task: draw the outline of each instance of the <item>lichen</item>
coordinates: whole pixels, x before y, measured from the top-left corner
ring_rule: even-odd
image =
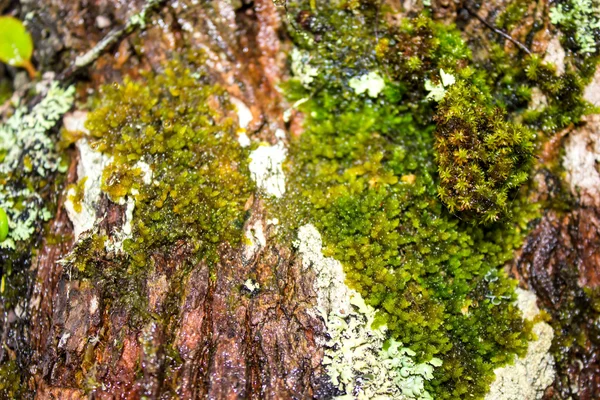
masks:
[[[62,116],[73,104],[74,88],[61,88],[57,82],[42,81],[36,86],[41,100],[29,110],[27,106],[17,104],[13,114],[0,127],[0,207],[6,211],[9,227],[6,239],[0,242],[0,260],[2,276],[0,288],[0,300],[3,312],[16,316],[4,326],[6,334],[2,344],[6,355],[0,368],[0,395],[4,398],[22,398],[27,391],[28,363],[29,352],[17,350],[27,348],[28,339],[27,328],[28,304],[33,272],[36,268],[31,268],[31,261],[36,255],[39,241],[46,228],[47,223],[55,213],[58,197],[63,188],[64,163],[57,148],[53,129]]]
[[[76,142],[80,156],[77,168],[78,179],[78,183],[68,188],[67,197],[64,206],[73,225],[74,238],[77,239],[83,232],[92,230],[97,223],[96,210],[101,194],[101,180],[103,171],[106,166],[110,162],[110,158],[100,153],[95,151],[91,148],[87,139],[83,138]],[[83,118],[85,121],[85,114]]]
[[[499,368],[495,370],[496,379],[490,388],[490,392],[486,396],[486,400],[500,400],[541,399],[547,387],[552,384],[555,374],[553,357],[550,353],[550,349],[554,335],[552,327],[548,323],[537,320],[532,329],[536,337],[530,344],[525,356],[521,358],[515,358],[514,364]],[[527,319],[533,321],[539,316],[540,311],[536,304],[535,294],[521,289],[517,289],[517,304]]]
[[[49,219],[51,215],[45,204],[41,192],[45,191],[51,174],[58,170],[61,159],[55,148],[55,140],[46,133],[54,127],[65,112],[73,105],[74,87],[62,89],[57,82],[53,82],[43,99],[29,111],[24,107],[17,107],[14,113],[0,128],[0,196],[0,207],[4,208],[9,218],[9,238],[1,243],[1,247],[15,249],[16,242],[29,239],[35,231],[40,229],[40,224]]]
[[[385,326],[373,327],[376,313],[373,307],[367,305],[359,293],[347,287],[344,281],[345,277],[341,263],[333,258],[323,256],[322,249],[321,236],[313,225],[305,225],[300,228],[295,245],[301,257],[305,269],[312,268],[316,274],[315,288],[317,295],[317,313],[325,322],[328,338],[324,344],[326,349],[323,363],[334,386],[342,393],[336,399],[368,399],[379,398],[402,399],[432,399],[424,387],[424,381],[433,379],[434,368],[442,365],[441,359],[433,358],[428,362],[418,364],[415,360],[416,353],[393,339],[387,339],[387,330]]]
[[[574,39],[581,53],[592,53],[596,52],[596,44],[600,35],[600,5],[594,0],[568,0],[557,3],[550,8],[550,18],[551,22],[573,32]]]
[[[277,197],[281,197],[285,192],[285,176],[282,169],[282,165],[286,158],[287,150],[282,142],[278,142],[275,146],[265,145],[261,145],[256,149],[251,152],[249,168],[253,178],[259,188],[263,189],[266,194]]]

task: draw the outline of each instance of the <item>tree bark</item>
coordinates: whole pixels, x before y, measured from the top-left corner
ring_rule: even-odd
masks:
[[[28,375],[29,397],[42,399],[117,398],[129,399],[146,398],[284,399],[329,398],[337,394],[322,365],[326,335],[324,323],[313,311],[316,301],[313,270],[305,269],[293,250],[276,243],[277,227],[266,220],[264,200],[255,195],[249,203],[245,230],[262,229],[266,239],[265,245],[219,246],[220,261],[212,278],[207,264],[196,264],[188,275],[182,271],[191,258],[191,249],[182,241],[172,253],[155,253],[152,258],[155,267],[144,288],[152,321],[136,327],[127,308],[114,303],[109,293],[87,282],[73,280],[61,261],[73,248],[74,240],[56,242],[52,237],[73,237],[73,227],[62,205],[66,199],[64,195],[30,268],[35,279],[30,283],[24,329],[28,350],[16,355]],[[300,130],[301,116],[295,114],[287,125],[281,116],[288,105],[276,86],[288,76],[285,52],[291,45],[284,26],[286,11],[271,0],[211,1],[180,0],[168,3],[149,18],[146,29],[132,34],[117,43],[91,66],[77,75],[80,100],[85,98],[85,89],[98,89],[102,84],[121,81],[125,76],[137,77],[144,70],[156,70],[176,52],[189,48],[203,48],[208,53],[215,79],[230,93],[249,107],[253,117],[248,129],[253,137],[274,144],[278,128],[295,135]],[[549,209],[528,237],[523,248],[509,267],[521,286],[535,290],[545,311],[554,316],[582,297],[583,289],[600,287],[598,251],[600,247],[600,212],[597,205],[580,203],[564,214]],[[145,3],[141,0],[125,2],[74,0],[43,0],[6,6],[32,18],[31,28],[36,46],[35,60],[39,70],[63,71],[113,28],[121,26]],[[590,341],[574,348],[566,361],[560,363],[557,381],[547,392],[547,398],[564,398],[574,394],[569,387],[575,382],[580,399],[600,398],[600,362],[596,342]],[[495,35],[455,2],[432,1],[435,18],[461,23],[473,43],[482,47]],[[122,228],[125,208],[103,197],[97,209],[100,229],[111,234]],[[579,313],[573,322],[597,338],[597,323]],[[73,148],[65,184],[76,183],[79,154]],[[529,19],[510,35],[526,43],[534,18]],[[536,37],[532,50],[543,52],[551,39],[545,30]],[[485,19],[496,7],[505,7],[504,0],[487,2],[478,12]],[[20,322],[5,317],[1,327],[5,338]],[[256,291],[245,288],[244,281],[252,275],[262,288]],[[17,338],[3,341],[14,352]],[[592,305],[576,305],[578,310]]]

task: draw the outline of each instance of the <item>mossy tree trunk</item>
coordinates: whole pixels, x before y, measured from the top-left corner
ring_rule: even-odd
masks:
[[[84,398],[93,393],[94,398],[249,398],[301,398],[324,397],[327,391],[321,361],[323,352],[315,340],[323,335],[323,324],[311,311],[315,301],[311,275],[304,270],[289,249],[274,245],[275,227],[266,225],[262,202],[257,196],[247,204],[248,226],[261,226],[267,238],[266,245],[250,248],[243,245],[232,247],[225,243],[219,246],[219,263],[213,267],[191,261],[189,245],[183,240],[174,251],[152,254],[153,272],[141,290],[148,309],[139,310],[88,282],[73,280],[60,261],[72,248],[74,240],[56,242],[55,237],[73,238],[72,225],[62,205],[66,198],[62,195],[57,213],[31,264],[35,276],[29,302],[27,339],[30,352],[17,356],[30,376],[26,384],[35,398]],[[124,76],[138,76],[141,70],[158,70],[174,54],[204,47],[209,55],[214,77],[230,94],[248,105],[253,117],[248,128],[249,134],[268,142],[273,141],[275,129],[285,129],[282,117],[284,102],[276,87],[286,73],[285,59],[286,35],[282,25],[283,13],[269,0],[246,2],[198,2],[185,0],[170,3],[148,19],[145,32],[137,32],[116,44],[89,69],[77,76],[79,87],[98,88],[101,84],[121,81]],[[61,71],[112,29],[123,25],[128,18],[142,7],[143,2],[60,1],[16,4],[21,16],[32,13],[31,29],[36,45],[36,61],[42,71]],[[125,209],[103,197],[96,210],[101,230],[110,235],[121,228]],[[77,182],[79,154],[72,148],[66,184]],[[260,290],[250,291],[243,284],[250,277],[263,284]],[[136,324],[132,314],[152,315],[148,323]],[[112,276],[111,286],[127,285],[126,276]],[[4,333],[16,327],[9,322],[3,326]]]
[[[66,199],[64,195],[29,268],[34,277],[29,284],[25,327],[21,322],[23,336],[7,337],[19,324],[12,310],[6,310],[1,329],[10,350],[2,356],[16,358],[28,375],[26,385],[36,398],[98,398],[271,398],[328,398],[336,394],[321,364],[323,357],[324,324],[313,311],[316,304],[312,272],[303,268],[293,249],[277,243],[277,227],[267,222],[264,200],[258,195],[248,198],[245,230],[262,230],[267,241],[257,245],[219,245],[219,261],[215,268],[193,261],[190,245],[183,240],[175,248],[151,255],[152,271],[143,287],[130,288],[143,292],[145,310],[116,298],[110,287],[126,288],[127,276],[107,275],[110,285],[97,286],[87,281],[76,281],[60,261],[73,249],[73,227],[62,205]],[[98,89],[102,84],[122,81],[125,76],[138,77],[143,70],[157,70],[176,53],[202,48],[208,52],[213,77],[232,95],[248,106],[253,116],[247,130],[252,137],[275,144],[277,129],[294,136],[300,133],[301,115],[292,116],[291,122],[285,123],[282,116],[288,105],[277,87],[287,76],[286,52],[291,45],[284,26],[287,16],[284,8],[270,0],[209,1],[182,0],[168,3],[147,21],[147,28],[120,41],[96,63],[77,77],[81,99],[85,98],[85,88]],[[531,234],[511,269],[524,287],[533,288],[550,314],[592,305],[573,304],[582,298],[583,287],[596,289],[600,284],[597,250],[600,245],[598,205],[577,204],[565,214],[549,210]],[[29,13],[36,48],[35,59],[39,71],[62,71],[82,53],[142,7],[143,2],[44,0],[6,6],[23,17]],[[577,383],[581,400],[600,396],[600,364],[596,343],[586,342],[577,347],[560,367],[557,381],[546,397],[569,395],[566,381]],[[432,0],[435,18],[461,24],[475,47],[485,48],[485,43],[498,37],[465,10],[461,2]],[[101,230],[109,236],[122,228],[126,208],[103,197],[96,210]],[[552,38],[535,24],[535,9],[511,35],[540,51]],[[73,147],[65,185],[76,182],[79,155]],[[487,2],[478,12],[485,18],[506,5],[504,0]],[[575,322],[585,330],[598,330],[597,323],[579,315]],[[29,350],[14,355],[20,341],[25,342]],[[243,285],[250,278],[261,286],[256,290]],[[139,323],[132,316],[141,313],[150,317]],[[531,8],[548,6],[546,1],[532,2]]]

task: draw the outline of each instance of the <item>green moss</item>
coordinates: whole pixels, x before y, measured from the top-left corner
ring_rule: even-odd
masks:
[[[73,208],[77,213],[81,213],[82,209],[82,202],[84,197],[85,191],[85,182],[87,181],[87,177],[84,177],[78,181],[77,184],[73,184],[69,185],[67,189],[72,191],[68,198],[73,204]]]
[[[2,363],[0,366],[0,395],[4,398],[9,399],[22,398],[27,392],[26,384],[23,380],[23,373],[14,360],[10,360]]]
[[[509,207],[510,195],[528,179],[534,146],[532,140],[533,134],[523,126],[506,121],[503,111],[497,107],[492,109],[485,106],[490,102],[478,90],[463,82],[459,82],[451,87],[439,107],[434,119],[437,123],[435,146],[440,181],[438,194],[451,212],[461,211],[464,216],[477,216],[487,223],[496,221],[505,214]]]
[[[392,338],[411,348],[422,362],[437,356],[444,361],[425,386],[435,399],[482,398],[494,378],[493,369],[525,353],[532,326],[523,320],[514,303],[514,284],[501,269],[525,237],[527,223],[535,216],[535,205],[529,205],[517,187],[527,179],[532,147],[530,132],[506,120],[502,110],[494,111],[495,80],[474,66],[469,50],[454,27],[438,24],[423,15],[390,28],[381,20],[375,20],[378,10],[367,1],[350,10],[343,1],[320,5],[309,15],[313,23],[295,35],[297,44],[310,54],[308,68],[319,70],[310,83],[292,79],[286,86],[291,101],[304,100],[298,107],[305,115],[303,134],[293,139],[289,152],[287,197],[282,200],[280,212],[287,216],[293,228],[312,222],[324,236],[324,253],[343,262],[349,286],[360,292],[367,302],[378,310],[376,324],[387,324]],[[493,206],[512,215],[488,226],[474,225],[452,214],[438,197],[438,186],[441,182],[436,165],[437,148],[453,153],[461,148],[460,144],[441,146],[440,139],[452,133],[461,121],[475,147],[482,153],[471,160],[486,169],[480,182],[493,192],[476,200],[483,204],[499,192],[512,193],[505,203]],[[460,81],[449,89],[439,108],[427,98],[426,82],[440,83],[440,68]],[[376,98],[352,90],[351,80],[374,72],[378,71],[386,83]],[[444,118],[454,106],[466,113],[454,123]],[[290,13],[307,13],[308,4],[289,4]],[[476,99],[482,106],[465,104]],[[316,30],[314,26],[326,26],[327,30]]]
[[[126,244],[126,250],[136,265],[146,266],[150,249],[171,245],[179,240],[185,240],[204,257],[216,261],[215,245],[221,242],[240,243],[244,212],[243,206],[253,189],[248,172],[247,153],[236,141],[234,120],[228,114],[232,109],[222,88],[212,85],[202,64],[204,60],[200,57],[187,62],[175,62],[166,66],[163,73],[156,75],[146,75],[144,81],[125,81],[122,85],[105,87],[100,106],[89,116],[87,126],[96,141],[94,145],[100,151],[113,155],[114,161],[104,170],[102,187],[115,201],[130,194],[136,198],[133,225],[134,238]],[[144,182],[144,173],[136,164],[140,161],[149,165],[152,172],[152,182]]]

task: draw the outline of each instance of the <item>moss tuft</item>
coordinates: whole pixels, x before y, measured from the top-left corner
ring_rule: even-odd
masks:
[[[486,223],[496,222],[507,212],[512,193],[528,179],[532,161],[533,150],[532,133],[521,125],[506,121],[501,108],[486,106],[489,102],[478,89],[463,82],[459,82],[451,87],[440,104],[434,119],[437,123],[435,145],[440,183],[438,189],[438,194],[451,212],[459,211],[466,216],[481,218]]]

